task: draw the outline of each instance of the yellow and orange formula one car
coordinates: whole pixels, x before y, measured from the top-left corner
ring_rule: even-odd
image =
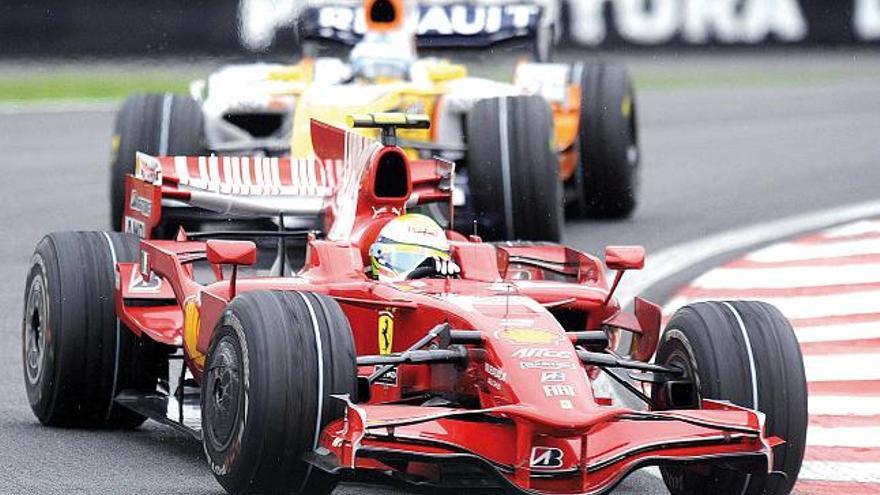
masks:
[[[164,156],[203,153],[311,156],[310,121],[314,119],[344,127],[346,115],[389,112],[423,113],[432,117],[431,129],[400,132],[399,143],[412,156],[438,156],[456,163],[455,183],[456,225],[461,231],[476,229],[484,239],[559,241],[564,217],[593,215],[614,218],[629,217],[637,203],[639,164],[635,96],[628,72],[620,66],[594,62],[568,64],[524,61],[516,64],[511,83],[469,76],[466,67],[446,59],[417,56],[418,46],[484,46],[494,41],[534,40],[537,47],[555,31],[556,2],[450,1],[371,0],[354,2],[307,2],[300,14],[300,43],[315,55],[322,44],[345,41],[353,44],[347,59],[306,55],[294,65],[262,64],[228,66],[191,85],[191,95],[134,95],[126,101],[118,114],[113,147],[112,209],[114,227],[122,228],[123,177],[132,170],[136,150]],[[203,220],[210,215],[181,205],[179,215],[171,215],[168,204],[165,211],[182,223]],[[427,212],[442,222],[444,209]],[[546,58],[546,49],[535,49],[538,58]]]

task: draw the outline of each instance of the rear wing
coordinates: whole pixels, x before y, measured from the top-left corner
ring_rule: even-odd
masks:
[[[172,156],[156,157],[137,152],[134,174],[127,176],[123,231],[135,234],[142,238],[150,238],[155,228],[161,225],[165,208],[191,208],[212,212],[217,219],[303,217],[309,218],[330,217],[335,225],[324,226],[337,237],[343,238],[350,232],[358,209],[388,201],[375,197],[372,183],[390,180],[370,171],[383,161],[389,150],[402,158],[409,172],[403,177],[391,176],[391,180],[409,181],[405,188],[410,193],[401,199],[397,209],[437,202],[451,202],[454,164],[441,160],[408,160],[402,150],[391,143],[382,144],[372,139],[318,122],[312,121],[312,136],[316,158],[222,156]],[[404,127],[411,124],[377,118],[371,125],[358,121],[359,127]]]
[[[410,31],[414,32],[417,46],[424,48],[485,47],[498,43],[519,38],[535,38],[544,26],[557,24],[559,13],[557,0],[534,1],[514,0],[420,0],[406,4],[413,7],[413,14],[407,18]],[[300,12],[298,22],[300,40],[326,40],[352,46],[362,39],[369,29],[365,14],[364,1],[329,0],[331,1],[309,2]]]

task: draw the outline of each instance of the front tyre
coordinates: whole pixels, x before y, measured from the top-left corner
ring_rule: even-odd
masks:
[[[356,390],[356,370],[354,344],[349,323],[336,302],[327,296],[306,292],[256,291],[240,294],[229,304],[212,336],[202,384],[202,422],[204,447],[210,465],[219,483],[231,494],[268,493],[328,494],[335,484],[330,477],[301,460],[301,456],[315,448],[323,426],[344,415],[344,403],[330,395],[348,394],[354,399]]]
[[[563,226],[563,208],[558,156],[553,148],[553,116],[550,107],[542,97],[533,95],[493,98],[478,101],[469,113],[467,120],[467,143],[468,147],[467,166],[469,200],[473,205],[475,215],[482,228],[479,234],[486,240],[524,240],[557,242],[561,239]]]
[[[22,351],[25,385],[30,406],[41,423],[52,426],[133,428],[144,422],[144,417],[113,403],[115,394],[123,389],[154,390],[160,378],[167,377],[167,349],[151,341],[140,339],[117,320],[114,304],[115,263],[137,261],[137,239],[128,234],[93,232],[62,232],[47,235],[37,244],[27,279],[22,326]]]
[[[581,104],[578,141],[580,161],[575,179],[582,195],[571,212],[577,216],[591,216],[609,218],[625,218],[631,215],[637,204],[639,183],[640,159],[637,128],[635,93],[631,79],[626,69],[620,66],[600,63],[585,63],[580,68]]]
[[[697,381],[697,408],[699,398],[728,400],[741,406],[759,410],[766,415],[766,435],[781,437],[786,442],[775,448],[773,470],[784,472],[787,478],[774,477],[766,480],[766,485],[744,473],[713,466],[661,468],[664,480],[673,495],[708,493],[719,495],[759,494],[788,495],[797,479],[804,454],[807,424],[807,390],[802,357],[798,343],[788,320],[773,305],[755,301],[712,301],[688,305],[678,310],[667,325],[660,343],[655,361],[659,364],[678,366]],[[655,402],[662,404],[667,400],[656,389],[652,393]]]

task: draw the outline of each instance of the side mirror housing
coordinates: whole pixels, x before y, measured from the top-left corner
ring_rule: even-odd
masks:
[[[256,256],[257,252],[255,243],[250,241],[237,241],[212,239],[206,242],[206,252],[208,261],[212,264],[220,265],[247,266],[253,265],[256,261]]]
[[[607,246],[605,250],[605,263],[608,269],[619,271],[643,269],[645,261],[645,250],[643,246],[637,246]]]

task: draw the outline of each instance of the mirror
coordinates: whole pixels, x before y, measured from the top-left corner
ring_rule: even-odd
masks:
[[[257,252],[255,243],[250,241],[237,241],[212,239],[207,241],[206,246],[206,252],[208,261],[213,264],[220,265],[225,264],[239,266],[248,266],[253,265],[256,261],[256,256]]]
[[[608,269],[620,271],[636,269],[643,269],[645,261],[645,250],[643,246],[607,246],[605,250],[605,263]]]

